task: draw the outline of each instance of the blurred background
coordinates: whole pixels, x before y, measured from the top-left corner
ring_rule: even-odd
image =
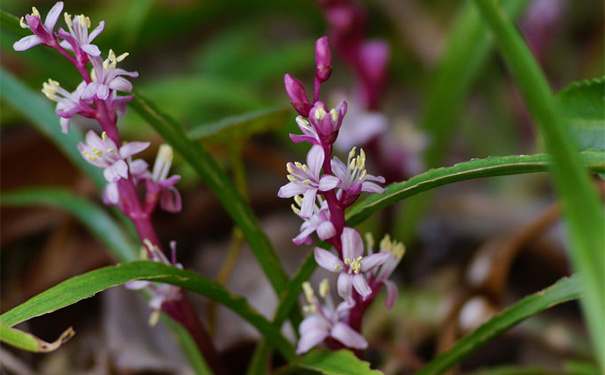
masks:
[[[283,84],[284,73],[295,75],[312,92],[315,39],[330,33],[323,6],[312,0],[239,0],[205,1],[181,0],[66,1],[65,11],[90,16],[94,28],[103,19],[106,29],[95,41],[105,56],[109,49],[130,55],[120,66],[140,73],[133,87],[186,127],[228,171],[244,167],[248,197],[289,273],[294,271],[312,247],[291,244],[301,222],[276,192],[286,182],[284,165],[289,161],[303,160],[307,146],[290,143],[288,133],[299,132]],[[365,358],[388,374],[408,374],[500,309],[570,273],[566,255],[566,239],[547,174],[530,174],[462,182],[437,189],[422,204],[409,201],[362,224],[361,231],[372,231],[378,240],[385,232],[407,244],[407,253],[394,277],[401,289],[398,304],[388,312],[378,300],[365,322],[364,331],[371,344]],[[401,180],[426,169],[489,156],[540,153],[540,139],[501,58],[492,51],[468,67],[465,90],[443,105],[444,119],[436,129],[428,118],[443,107],[428,105],[454,29],[469,5],[463,1],[376,0],[351,2],[360,6],[366,17],[365,38],[386,40],[390,48],[389,72],[378,113],[386,119],[393,138],[404,151],[408,167],[392,180]],[[191,374],[169,333],[162,327],[148,328],[146,303],[136,292],[116,288],[71,307],[31,321],[27,328],[43,339],[53,340],[68,326],[73,326],[78,335],[56,353],[37,355],[1,348],[5,374]],[[2,208],[0,226],[2,312],[69,277],[116,262],[109,252],[73,217],[59,210]],[[573,81],[603,76],[603,2],[590,0],[517,0],[514,18],[556,92]],[[485,367],[509,364],[541,365],[555,370],[564,368],[564,362],[590,360],[590,351],[577,305],[570,302],[531,319],[492,342],[463,362],[459,370],[468,373]],[[157,213],[155,219],[161,239],[178,241],[179,261],[187,267],[215,279],[226,257],[232,236],[233,223],[209,190],[177,155],[173,171],[184,177],[177,186],[184,196],[181,214]],[[36,131],[5,99],[1,103],[1,192],[32,186],[64,186],[81,196],[100,202],[95,186],[75,168],[45,136]],[[1,27],[1,66],[36,90],[50,77],[70,91],[80,82],[72,66],[51,50],[37,47],[23,53],[13,52],[12,45],[19,37],[8,28]],[[257,339],[254,331],[232,314],[193,297],[225,358],[241,358],[244,367]],[[244,245],[226,281],[229,289],[246,296],[263,313],[271,316],[276,299],[252,255]],[[333,77],[322,87],[322,98],[333,105],[344,96],[351,97],[359,84],[354,70],[335,52]],[[125,139],[153,142],[142,155],[150,164],[162,140],[132,109],[119,123]],[[54,3],[49,1],[2,0],[2,10],[21,17],[36,6],[44,16]],[[245,134],[212,135],[212,128],[233,118],[251,123]],[[370,157],[368,171],[373,174],[398,162],[384,159],[382,167],[373,165]],[[95,123],[75,117],[72,126],[94,129]],[[242,373],[244,368],[233,362],[233,374]],[[415,213],[410,205],[423,208]]]

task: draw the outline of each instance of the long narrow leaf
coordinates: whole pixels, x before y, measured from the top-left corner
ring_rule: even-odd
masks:
[[[188,136],[182,127],[171,118],[161,112],[149,101],[137,94],[131,105],[166,141],[172,145],[195,170],[202,179],[216,195],[232,218],[241,229],[264,272],[278,295],[282,293],[288,281],[287,275],[283,269],[279,259],[267,237],[261,228],[248,203],[243,199],[225,173],[211,156],[197,143]]]
[[[144,280],[172,284],[194,292],[216,301],[232,310],[252,325],[277,348],[284,357],[291,360],[294,356],[294,350],[292,345],[275,326],[249,305],[246,299],[227,290],[220,284],[192,271],[183,270],[156,262],[138,261],[120,265],[103,268],[69,279],[43,292],[0,316],[0,322],[12,326],[38,316],[52,312],[75,303],[83,299],[91,297],[98,293],[111,287],[117,286],[133,280]]]
[[[56,350],[66,341],[73,336],[74,332],[72,328],[70,328],[63,332],[58,339],[51,343],[42,340],[32,334],[12,328],[1,322],[0,323],[0,341],[21,349],[33,352],[48,352]]]
[[[605,294],[605,218],[595,190],[586,171],[582,166],[568,128],[564,127],[562,119],[555,107],[553,96],[548,83],[528,47],[514,25],[504,18],[500,8],[491,0],[474,0],[484,20],[493,33],[496,42],[506,61],[530,111],[539,126],[547,148],[553,159],[552,170],[555,187],[560,197],[567,226],[570,235],[571,249],[570,255],[575,268],[581,271],[582,283],[585,293],[582,304],[595,348],[595,354],[601,366],[601,371],[605,373]]]
[[[388,186],[385,193],[381,195],[376,194],[351,209],[347,215],[347,222],[351,225],[358,224],[375,212],[397,202],[424,191],[440,186],[455,182],[472,179],[536,172],[546,172],[551,160],[548,155],[532,155],[530,156],[515,156],[493,157],[482,159],[475,159],[449,167],[430,170],[403,182],[394,183]],[[605,152],[597,151],[588,151],[580,154],[582,161],[587,168],[596,173],[602,173],[605,169]]]
[[[124,232],[120,226],[100,207],[85,199],[75,196],[67,190],[62,188],[47,188],[33,188],[3,193],[1,194],[0,205],[5,206],[21,207],[26,206],[41,205],[60,208],[72,214],[90,230],[100,241],[104,243],[121,262],[137,260],[138,256],[137,246],[133,242]]]
[[[451,349],[434,359],[414,375],[436,375],[441,374],[461,361],[467,356],[494,338],[531,316],[561,303],[579,298],[580,294],[580,287],[576,276],[561,279],[548,288],[526,297],[508,308],[485,323],[455,344]]]

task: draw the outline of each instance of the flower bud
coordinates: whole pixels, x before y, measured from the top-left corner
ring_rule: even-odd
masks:
[[[290,100],[293,107],[298,113],[304,117],[309,117],[309,112],[312,106],[310,103],[303,85],[300,81],[288,74],[285,74],[284,79],[285,87]]]
[[[330,77],[332,70],[332,59],[328,38],[325,36],[316,41],[315,47],[316,63],[316,76],[320,82],[325,82]]]

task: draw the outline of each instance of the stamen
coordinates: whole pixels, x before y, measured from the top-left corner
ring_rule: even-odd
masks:
[[[287,175],[287,179],[291,182],[295,182],[298,181],[297,178],[290,174],[291,175]]]
[[[73,25],[73,24],[72,20],[71,15],[66,12],[64,14],[64,19],[67,25],[71,28]]]
[[[291,162],[288,162],[286,165],[287,170],[290,174],[294,173],[293,171],[293,167]]]
[[[313,304],[315,301],[316,303],[316,298],[314,294],[314,292],[309,282],[304,282],[302,285],[306,300],[311,304]]]
[[[26,22],[24,17],[21,17],[20,20],[20,26],[23,28],[29,28],[29,26],[27,22]]]
[[[303,196],[301,195],[296,195],[294,198],[294,200],[298,206],[302,206],[303,198]]]
[[[350,161],[355,155],[356,151],[356,147],[353,147],[349,153],[348,158]]]
[[[329,284],[329,280],[326,278],[320,282],[319,289],[319,293],[322,298],[325,298],[329,293],[330,288]]]
[[[358,274],[361,270],[361,262],[363,259],[362,255],[354,260],[352,259],[345,259],[345,264],[349,265],[350,269],[354,274]]]
[[[105,141],[108,139],[108,136],[106,132],[104,130],[101,135],[102,140]]]
[[[39,12],[36,7],[32,7],[32,16],[39,18],[41,18],[41,16]]]
[[[367,249],[369,254],[373,253],[373,249],[375,244],[375,241],[373,236],[371,232],[366,232],[365,236]]]
[[[293,212],[297,215],[299,215],[300,211],[300,209],[299,208],[294,205],[296,204],[291,204],[291,206],[290,206]]]
[[[123,61],[128,55],[129,57],[129,53],[127,52],[126,52],[122,54],[116,58],[116,61],[119,62]]]
[[[313,313],[313,314],[317,312],[317,307],[314,305],[307,305],[303,306],[303,312]]]

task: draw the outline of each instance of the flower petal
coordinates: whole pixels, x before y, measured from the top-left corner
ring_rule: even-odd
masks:
[[[299,215],[303,218],[308,218],[312,215],[314,210],[317,193],[317,188],[309,188],[303,195],[303,199]]]
[[[323,241],[324,241],[336,235],[336,230],[332,222],[328,221],[324,221],[317,227],[316,231],[319,238]]]
[[[95,45],[91,44],[86,44],[81,46],[82,50],[87,54],[91,56],[99,56],[101,53],[100,49]]]
[[[367,181],[362,182],[362,186],[361,190],[365,192],[382,194],[385,192],[385,188],[384,188],[373,182]]]
[[[117,183],[108,183],[103,192],[103,202],[107,205],[116,205],[119,201],[119,194],[118,187]]]
[[[364,300],[370,295],[372,294],[372,290],[369,285],[365,277],[361,272],[360,274],[356,274],[351,276],[352,280],[352,284],[356,291],[362,296]]]
[[[360,349],[366,349],[368,345],[367,341],[359,333],[355,331],[348,325],[342,322],[337,322],[333,327],[329,335],[344,345],[351,348]]]
[[[328,336],[328,331],[319,329],[312,329],[302,333],[296,349],[296,354],[301,354],[306,352],[312,348],[325,340]]]
[[[278,197],[283,198],[289,198],[302,194],[306,192],[308,188],[308,186],[300,183],[290,182],[283,186],[282,186],[278,192]]]
[[[101,21],[97,27],[90,33],[88,37],[88,41],[90,42],[94,39],[104,30],[105,22],[103,21]]]
[[[337,177],[330,175],[325,175],[323,176],[322,176],[319,182],[319,190],[324,191],[328,191],[333,189],[339,186],[341,182]]]
[[[390,280],[384,279],[386,280],[382,280],[383,284],[386,288],[387,295],[385,304],[388,309],[392,308],[392,307],[396,301],[398,296],[398,289],[395,283]]]
[[[108,84],[109,88],[118,91],[129,93],[132,91],[132,84],[126,79],[122,77],[117,77],[114,79]]]
[[[338,293],[345,301],[350,307],[355,305],[352,295],[353,280],[352,276],[344,272],[339,275],[337,282],[337,287]]]
[[[386,262],[391,256],[390,252],[386,251],[377,253],[364,257],[361,261],[361,272],[365,272],[369,271],[382,264]]]
[[[160,206],[166,211],[175,213],[176,212],[180,212],[182,208],[181,198],[180,194],[176,188],[172,187],[162,190],[160,197]]]
[[[358,231],[354,229],[349,227],[345,227],[341,236],[343,251],[343,259],[355,259],[363,255],[364,248],[363,247],[363,243],[360,235]]]
[[[63,8],[63,2],[59,1],[52,7],[47,16],[44,25],[50,34],[53,30],[60,15]]]
[[[13,49],[16,51],[24,51],[42,43],[43,43],[43,39],[35,35],[31,35],[23,38],[13,44]]]
[[[307,165],[309,169],[313,176],[318,178],[325,158],[324,152],[322,147],[318,145],[313,145],[307,155]]]
[[[314,250],[315,259],[318,264],[323,268],[331,272],[340,272],[344,270],[344,265],[342,261],[336,256],[330,252],[317,246]]]
[[[146,149],[150,144],[149,142],[129,142],[121,147],[119,151],[120,156],[125,159],[129,157]]]

